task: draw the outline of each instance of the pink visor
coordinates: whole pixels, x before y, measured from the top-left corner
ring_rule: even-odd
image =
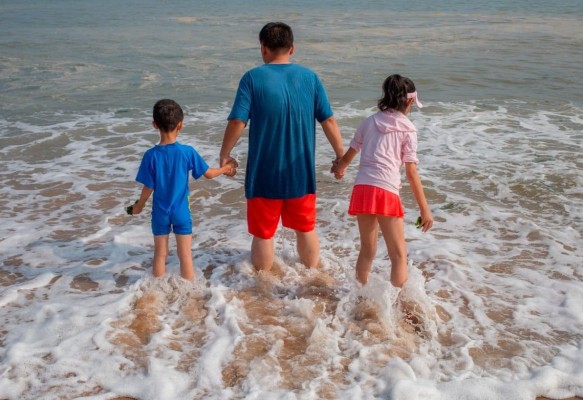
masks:
[[[419,101],[416,90],[415,92],[407,93],[407,99],[414,99],[414,102],[418,108],[423,108],[423,106],[421,102]]]

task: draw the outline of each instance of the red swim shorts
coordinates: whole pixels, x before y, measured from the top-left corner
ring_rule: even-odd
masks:
[[[281,217],[283,226],[302,232],[309,232],[315,229],[316,215],[316,194],[309,194],[299,198],[287,199],[272,199],[257,197],[247,200],[247,215],[248,229],[249,233],[262,239],[271,239],[275,234]]]
[[[400,197],[396,194],[372,185],[355,185],[353,189],[348,212],[350,215],[367,214],[371,214],[395,217],[404,217],[404,212]]]

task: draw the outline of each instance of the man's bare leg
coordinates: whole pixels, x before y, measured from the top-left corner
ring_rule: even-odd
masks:
[[[316,268],[318,265],[320,256],[319,255],[320,250],[319,239],[316,231],[314,230],[308,232],[304,232],[296,231],[297,246],[297,250],[301,261],[306,267],[311,268]]]
[[[269,239],[262,239],[255,236],[253,238],[251,249],[251,260],[254,267],[258,270],[263,270],[267,271],[271,270],[274,260],[274,245],[273,238]]]

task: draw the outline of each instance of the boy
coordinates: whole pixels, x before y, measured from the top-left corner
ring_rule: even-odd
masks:
[[[177,137],[183,126],[183,110],[174,100],[162,99],[155,104],[153,110],[153,127],[159,131],[160,137],[159,144],[145,152],[135,181],[144,184],[139,200],[132,207],[132,214],[139,214],[143,209],[149,197],[153,192],[152,219],[151,223],[155,246],[153,264],[153,274],[157,277],[164,276],[168,250],[168,241],[171,230],[175,234],[182,278],[189,280],[195,278],[191,253],[192,229],[192,221],[189,204],[189,170],[195,180],[203,176],[209,180],[223,174],[232,176],[237,172],[233,163],[226,164],[220,168],[210,168],[193,147],[177,142]]]

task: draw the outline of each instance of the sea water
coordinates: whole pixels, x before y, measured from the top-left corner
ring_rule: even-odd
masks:
[[[581,157],[583,138],[583,26],[583,5],[578,1],[493,1],[487,2],[433,1],[302,1],[284,5],[268,1],[113,1],[34,0],[0,3],[0,399],[240,399],[532,399],[541,395],[558,398],[583,394],[583,178]],[[333,153],[320,129],[317,134],[318,230],[321,242],[321,267],[311,271],[299,264],[293,232],[281,228],[275,237],[276,263],[271,273],[257,273],[250,264],[244,190],[247,132],[232,153],[241,164],[237,177],[191,182],[191,204],[194,222],[193,253],[197,277],[193,283],[181,280],[175,251],[171,250],[165,278],[154,279],[150,270],[153,248],[148,211],[131,218],[123,209],[139,196],[140,187],[134,180],[141,156],[158,138],[151,125],[151,106],[164,96],[175,99],[185,108],[185,127],[179,140],[195,147],[215,167],[226,121],[240,75],[261,62],[257,35],[264,23],[278,19],[290,23],[297,37],[294,61],[310,66],[319,74],[327,90],[346,145],[360,122],[374,112],[383,78],[396,72],[413,78],[425,107],[409,115],[419,130],[419,170],[435,220],[434,229],[423,234],[413,226],[419,212],[407,183],[403,189],[410,278],[401,292],[390,286],[388,256],[381,238],[369,285],[362,289],[353,278],[359,243],[356,221],[346,213],[357,160],[341,182],[329,174]]]

